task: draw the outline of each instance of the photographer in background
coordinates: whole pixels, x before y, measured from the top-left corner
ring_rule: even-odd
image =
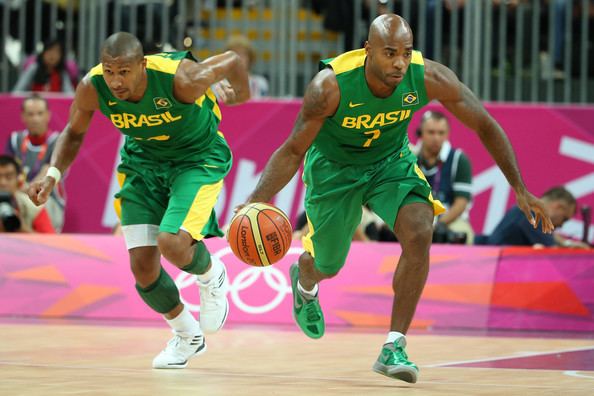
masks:
[[[12,132],[8,139],[5,150],[5,154],[12,156],[20,162],[25,180],[19,188],[26,193],[28,183],[45,176],[58,137],[58,133],[50,130],[49,125],[51,114],[46,99],[35,93],[23,99],[21,107],[21,116],[25,129]],[[54,228],[58,233],[62,230],[64,222],[65,204],[65,195],[64,180],[60,181],[58,187],[54,189],[45,206]]]
[[[14,157],[6,155],[0,155],[0,232],[26,232],[49,233],[56,233],[45,208],[36,206],[31,202],[26,193],[19,190],[19,185],[24,183],[20,165]]]
[[[576,241],[563,237],[557,233],[549,234],[544,234],[540,228],[535,228],[526,220],[518,206],[513,206],[506,214],[494,230],[492,234],[487,237],[487,245],[501,245],[524,246],[546,247],[559,246],[565,247],[586,248],[590,247],[587,243],[580,241]],[[575,197],[563,186],[558,186],[552,188],[543,194],[542,199],[544,203],[546,212],[555,227],[560,228],[564,223],[575,215],[577,204]]]
[[[460,149],[453,148],[448,140],[450,129],[449,121],[443,113],[435,111],[428,111],[423,114],[420,126],[417,133],[419,139],[414,149],[418,159],[417,163],[432,189],[433,196],[444,204],[447,211],[439,217],[434,228],[434,236],[433,241],[439,243],[462,243],[473,244],[474,233],[469,222],[469,213],[472,196],[471,189],[472,177],[470,160]]]

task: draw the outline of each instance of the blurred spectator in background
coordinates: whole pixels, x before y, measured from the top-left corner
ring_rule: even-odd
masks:
[[[594,48],[592,44],[592,30],[594,26],[594,2],[590,0],[584,9],[582,1],[558,0],[543,0],[543,11],[541,17],[541,50],[540,57],[541,79],[563,79],[570,76],[566,75],[566,66],[574,77],[579,77],[579,62],[574,61],[579,56],[585,56],[587,60],[587,65],[589,76],[594,72]],[[586,54],[582,53],[581,40],[582,30],[575,28],[581,25],[583,14],[588,16],[588,43]],[[551,29],[553,42],[552,54],[549,51],[549,29]],[[568,44],[571,52],[571,58],[565,59],[565,52]],[[566,42],[568,30],[572,33],[570,42]],[[550,27],[551,14],[554,23]],[[567,26],[568,15],[570,20],[570,27]],[[566,61],[571,62],[566,65]]]
[[[346,51],[353,49],[360,48],[364,43],[360,41],[363,37],[355,37],[355,24],[359,22],[355,20],[354,8],[355,4],[355,0],[312,0],[312,6],[313,10],[318,13],[323,15],[324,20],[323,25],[325,29],[332,31],[343,33],[343,46]],[[371,3],[376,1],[376,13],[379,15],[389,12],[387,5],[387,0],[362,0],[361,17],[369,22],[377,16],[371,14]]]
[[[22,165],[24,181],[21,189],[25,192],[28,185],[32,181],[45,176],[57,139],[58,133],[49,130],[50,113],[47,101],[37,94],[33,94],[22,101],[22,120],[26,129],[12,132],[7,142],[5,152],[12,157],[17,158]],[[59,232],[63,229],[64,217],[64,184],[62,180],[59,186],[53,192],[45,206],[52,221],[53,228]]]
[[[161,43],[157,43],[153,40],[147,40],[149,39],[142,41],[143,50],[145,56],[152,55],[163,52],[163,44]]]
[[[24,70],[13,89],[13,92],[33,91],[38,92],[54,92],[73,93],[77,82],[77,70],[72,70],[69,72],[66,66],[66,57],[63,44],[60,40],[50,40],[44,44],[43,50],[36,58],[35,62],[30,63]]]
[[[0,232],[24,232],[55,233],[54,229],[45,208],[35,206],[24,192],[19,189],[24,180],[21,172],[21,168],[18,162],[14,157],[7,155],[0,155]]]
[[[251,71],[255,61],[255,51],[249,39],[242,35],[232,35],[227,42],[225,50],[231,50],[237,53],[242,59],[247,66],[249,73],[249,80],[251,99],[268,96],[269,92],[269,85],[268,80],[264,76],[253,74]]]
[[[182,23],[182,17],[178,15],[179,9],[176,6],[177,1],[167,0],[112,0],[110,3],[111,7],[110,14],[113,18],[110,22],[112,31],[116,31],[115,20],[115,11],[121,12],[121,25],[119,29],[120,31],[134,32],[136,36],[140,38],[147,37],[160,37],[162,29],[163,19],[163,15],[169,16],[169,26],[171,30],[177,34],[176,29],[185,29],[185,24]],[[166,8],[175,9],[175,13],[165,11]],[[178,20],[174,20],[174,14],[179,16]],[[184,14],[183,18],[187,17]]]
[[[542,233],[541,228],[534,228],[528,221],[518,206],[513,206],[506,214],[490,236],[487,237],[486,241],[488,245],[505,245],[528,246],[555,246],[578,247],[588,248],[589,246],[582,242],[565,238],[557,233],[549,234]],[[577,203],[575,199],[571,193],[562,186],[552,188],[544,193],[542,197],[547,213],[555,227],[559,228],[569,219],[575,215]]]
[[[357,230],[361,229],[367,240],[382,242],[396,242],[397,239],[391,228],[375,213],[366,205],[362,207],[362,216],[361,223]]]
[[[471,164],[467,156],[459,149],[453,148],[448,140],[450,129],[449,121],[443,113],[436,111],[428,111],[423,114],[417,134],[419,139],[414,149],[420,169],[431,186],[435,198],[440,200],[446,206],[446,212],[438,217],[435,229],[434,238],[440,237],[439,233],[446,233],[434,242],[460,242],[460,238],[446,234],[448,230],[457,233],[464,233],[466,237],[466,243],[472,244],[474,233],[469,222],[469,211],[471,206],[472,194],[471,184],[472,180]]]

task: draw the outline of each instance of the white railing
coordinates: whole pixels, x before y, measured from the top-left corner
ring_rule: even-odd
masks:
[[[298,0],[0,0],[0,91],[11,91],[29,54],[34,53],[45,39],[63,38],[68,55],[77,62],[82,74],[98,62],[99,50],[103,39],[115,31],[124,30],[134,33],[143,41],[156,43],[165,50],[190,48],[201,59],[222,51],[230,34],[242,34],[251,40],[255,54],[253,72],[268,77],[271,96],[288,97],[301,96],[307,83],[317,71],[319,60],[359,46],[364,42],[370,21],[381,12],[395,11],[408,20],[415,35],[415,46],[427,56],[447,65],[484,100],[496,101],[567,102],[594,103],[594,50],[592,40],[594,28],[594,2],[590,0],[354,0],[332,1]],[[322,3],[321,15],[311,10]],[[338,31],[330,32],[325,25]]]

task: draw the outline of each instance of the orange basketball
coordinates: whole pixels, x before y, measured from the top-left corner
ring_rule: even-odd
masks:
[[[286,215],[279,209],[271,205],[263,203],[253,203],[245,206],[233,217],[226,237],[233,252],[241,261],[254,266],[267,266],[275,263],[284,257],[291,245],[292,233],[292,227]]]

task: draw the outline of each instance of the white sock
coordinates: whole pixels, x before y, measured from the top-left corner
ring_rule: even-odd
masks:
[[[202,283],[208,283],[212,279],[219,276],[223,270],[224,265],[221,260],[211,255],[211,267],[209,270],[202,274],[197,275],[198,281]]]
[[[405,335],[399,332],[394,331],[390,331],[388,334],[387,340],[386,340],[385,344],[391,344],[399,338],[401,337],[405,337]]]
[[[193,335],[202,334],[199,322],[197,321],[185,305],[182,311],[176,318],[170,319],[165,319],[172,329],[177,333],[185,333],[189,335]]]
[[[300,282],[298,280],[298,290],[303,294],[306,296],[312,297],[316,297],[318,293],[319,289],[319,288],[318,284],[315,284],[312,290],[309,291],[304,289]]]

